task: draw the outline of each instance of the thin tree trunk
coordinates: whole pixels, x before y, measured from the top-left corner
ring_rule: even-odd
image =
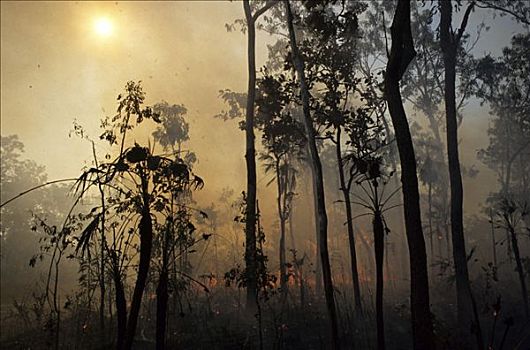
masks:
[[[161,350],[165,349],[166,320],[167,318],[168,292],[168,274],[167,267],[164,265],[160,274],[157,288],[156,292],[157,300],[156,327],[156,349]]]
[[[321,251],[321,245],[319,237],[319,227],[318,216],[319,218],[318,209],[318,201],[316,191],[316,186],[314,176],[313,176],[311,164],[309,163],[312,177],[312,181],[313,207],[315,230],[316,253],[315,258],[315,291],[317,298],[321,298],[323,286],[322,271],[322,265],[320,257]]]
[[[421,215],[415,154],[407,118],[403,105],[399,85],[401,78],[415,55],[410,25],[410,0],[399,0],[397,6],[391,29],[392,46],[385,76],[385,94],[393,124],[401,162],[405,223],[409,250],[411,285],[411,312],[414,349],[433,349],[434,345],[432,321],[430,310],[427,262],[425,244],[421,222]]]
[[[169,255],[173,252],[170,249],[170,234],[174,231],[173,220],[168,220],[164,232],[163,230],[164,235],[162,238],[162,264],[157,287],[156,292],[157,305],[156,312],[156,349],[161,350],[165,349],[166,332],[167,324],[167,317],[168,297],[169,299],[168,291],[169,273],[168,269],[169,265]],[[173,203],[171,203],[171,207],[173,208]]]
[[[310,104],[309,92],[305,78],[304,63],[298,50],[293,22],[293,17],[290,5],[289,0],[284,0],[287,14],[287,24],[289,32],[293,61],[297,74],[299,82],[302,101],[304,126],[308,142],[314,182],[317,204],[318,216],[317,220],[319,228],[320,255],[322,267],[323,281],[327,307],[331,326],[331,346],[334,350],[339,348],[339,337],[337,317],[329,256],[327,234],[327,219],[323,181],[322,167],[319,156],[315,138],[315,132],[310,112]]]
[[[470,283],[468,273],[467,258],[463,226],[463,188],[458,149],[458,126],[456,106],[456,69],[457,51],[463,27],[456,35],[451,32],[452,14],[453,1],[440,1],[441,16],[440,25],[440,40],[444,62],[444,96],[446,113],[447,149],[451,199],[450,203],[451,211],[451,232],[456,283],[457,305],[457,317],[460,331],[463,332],[464,341],[468,332],[471,328],[473,319]]]
[[[525,279],[525,275],[523,266],[519,250],[519,247],[515,229],[510,223],[508,218],[504,218],[507,223],[510,234],[514,257],[516,262],[516,268],[520,282],[523,301],[525,310],[525,314],[528,319],[530,317],[528,297],[528,292]]]
[[[429,224],[429,228],[430,248],[430,258],[431,266],[434,260],[434,238],[433,234],[432,217],[432,183],[433,182],[429,181],[428,186],[428,201],[429,219],[428,217]]]
[[[137,278],[134,290],[125,334],[124,349],[128,350],[132,349],[135,334],[144,291],[148,275],[151,256],[153,233],[152,221],[148,204],[148,200],[144,198],[144,207],[139,225],[140,237],[140,255]],[[143,184],[145,193],[147,184]]]
[[[249,0],[244,0],[243,4],[247,25],[247,39],[248,79],[248,86],[245,123],[246,147],[246,152],[245,156],[247,169],[247,203],[245,214],[245,235],[246,241],[245,248],[245,256],[247,283],[247,297],[246,304],[248,309],[255,309],[257,301],[257,273],[256,250],[256,203],[257,195],[255,149],[254,120],[254,114],[256,86],[255,42],[255,24],[250,7]]]
[[[496,244],[495,231],[495,227],[493,219],[493,213],[491,207],[490,210],[490,222],[491,226],[492,246],[492,250],[493,264],[496,269],[497,267],[497,259]]]
[[[384,318],[383,311],[383,287],[384,283],[383,274],[384,246],[384,228],[381,213],[378,208],[374,214],[373,223],[374,244],[376,267],[376,315],[377,337],[377,350],[385,350]]]
[[[280,266],[280,284],[281,292],[284,297],[287,295],[287,281],[286,260],[285,237],[285,220],[284,207],[282,204],[282,200],[286,194],[285,193],[285,185],[282,181],[282,177],[280,175],[280,168],[279,159],[277,159],[275,166],[276,173],[277,191],[277,207],[280,226],[279,256]]]
[[[353,221],[349,189],[346,183],[344,173],[344,167],[341,149],[341,127],[337,126],[337,131],[336,150],[338,166],[340,184],[344,199],[346,215],[348,236],[350,253],[351,269],[354,294],[355,307],[358,312],[362,312],[362,308],[358,270],[357,265],[357,256],[353,226]]]
[[[119,271],[118,272],[117,261],[119,259],[115,259],[115,265],[113,273],[114,282],[115,286],[115,297],[117,320],[117,337],[116,350],[122,350],[124,344],[125,334],[127,322],[127,314],[125,294],[124,288]]]
[[[292,201],[291,203],[291,207],[289,217],[288,219],[289,223],[289,229],[291,244],[291,249],[296,250],[296,242],[294,232],[293,224],[294,210],[294,205]]]

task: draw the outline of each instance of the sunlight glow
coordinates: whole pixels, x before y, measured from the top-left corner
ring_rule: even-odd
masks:
[[[102,17],[97,19],[94,22],[94,29],[97,34],[103,37],[107,37],[111,35],[112,33],[113,28],[112,23],[108,18]]]

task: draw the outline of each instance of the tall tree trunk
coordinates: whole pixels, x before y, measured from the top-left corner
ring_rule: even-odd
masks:
[[[404,237],[406,237],[406,229],[403,215],[399,215],[399,220],[401,231],[401,237],[397,237],[399,242],[398,250],[399,262],[399,266],[400,276],[402,280],[408,280],[409,278],[406,267],[407,261],[405,252],[406,248],[406,243]],[[389,157],[391,164],[396,171],[396,175],[398,169],[396,156],[399,152],[395,143],[391,143],[391,147],[389,149]],[[383,123],[385,132],[387,136],[387,139],[392,139],[394,134],[390,128],[384,112],[382,112],[380,116]],[[394,188],[398,190],[400,181],[397,175],[393,176]],[[399,201],[403,203],[403,195],[401,190],[399,193]]]
[[[360,288],[357,264],[357,257],[353,224],[352,212],[350,198],[349,188],[346,184],[344,173],[344,167],[341,149],[341,128],[339,125],[337,128],[336,150],[338,166],[340,185],[345,204],[346,217],[347,221],[347,230],[348,234],[350,255],[352,279],[354,292],[355,307],[358,312],[362,312]]]
[[[156,322],[156,349],[161,350],[165,349],[166,320],[167,318],[168,292],[168,275],[167,266],[163,266],[162,270],[160,274],[157,288],[156,293],[157,299]]]
[[[525,312],[526,317],[530,318],[529,306],[528,297],[528,292],[526,284],[524,268],[522,262],[520,255],[518,242],[516,234],[515,229],[509,220],[509,218],[505,216],[505,220],[507,224],[510,235],[514,256],[516,264],[516,268],[520,282],[523,301]]]
[[[331,346],[334,350],[339,348],[339,338],[337,317],[329,256],[327,234],[327,219],[323,181],[322,167],[315,139],[315,131],[310,113],[310,100],[308,87],[306,83],[304,63],[301,57],[298,49],[289,0],[284,0],[287,14],[287,24],[289,32],[293,61],[297,74],[299,82],[302,101],[304,126],[308,142],[314,186],[314,192],[316,193],[318,216],[317,220],[319,228],[320,256],[322,267],[323,283],[331,327]]]
[[[279,256],[280,266],[280,282],[281,292],[284,297],[287,295],[287,284],[288,280],[286,268],[286,260],[285,233],[286,229],[285,220],[286,222],[285,213],[285,208],[283,204],[282,204],[285,199],[285,189],[286,184],[282,182],[282,177],[280,174],[280,162],[277,158],[275,166],[276,173],[277,191],[277,207],[280,226]]]
[[[458,126],[456,104],[456,68],[457,52],[462,31],[465,27],[465,24],[456,35],[451,31],[452,17],[452,1],[440,1],[441,16],[440,23],[440,42],[443,53],[445,78],[444,83],[444,96],[446,113],[447,149],[451,199],[450,203],[451,211],[451,232],[453,251],[453,257],[455,269],[457,301],[457,317],[460,330],[465,338],[470,329],[473,318],[471,292],[468,273],[467,258],[463,228],[463,188],[458,149]]]
[[[247,307],[253,310],[256,306],[257,298],[257,273],[256,250],[256,201],[257,197],[255,149],[254,120],[254,116],[256,85],[255,43],[255,24],[250,7],[249,0],[244,0],[243,4],[247,25],[247,40],[248,76],[248,86],[245,123],[246,147],[246,152],[245,156],[247,169],[247,202],[245,222],[245,232],[246,242],[245,257],[247,281]]]
[[[148,275],[151,257],[153,234],[153,229],[151,216],[148,204],[148,199],[144,197],[144,207],[142,211],[142,215],[139,226],[140,242],[140,256],[136,283],[134,290],[125,334],[124,349],[128,350],[132,349],[135,334],[144,291]],[[146,193],[147,185],[143,180],[144,193]]]
[[[115,297],[117,320],[117,337],[116,350],[122,350],[124,344],[125,334],[127,322],[127,314],[125,294],[123,283],[118,269],[118,259],[114,258],[114,266],[113,276],[115,287]]]
[[[497,258],[496,245],[495,230],[495,226],[493,218],[493,211],[490,207],[490,220],[491,228],[492,248],[493,267],[497,268]]]
[[[156,310],[156,349],[161,350],[165,349],[166,332],[167,322],[168,291],[169,273],[168,269],[169,267],[169,257],[173,250],[170,251],[170,232],[174,232],[173,219],[167,221],[165,230],[163,231],[164,235],[162,238],[162,264],[157,287],[156,292],[157,307]],[[172,213],[170,217],[174,217]]]
[[[428,203],[429,219],[428,217],[429,224],[430,254],[430,258],[431,266],[434,260],[434,238],[432,222],[433,211],[432,210],[432,181],[429,180],[428,187]]]
[[[384,319],[383,310],[383,286],[384,282],[383,277],[384,244],[384,228],[381,213],[379,209],[377,209],[374,214],[373,223],[374,245],[376,265],[376,315],[377,337],[377,350],[384,350],[385,348]]]
[[[101,346],[105,345],[105,292],[106,288],[105,283],[105,250],[106,246],[105,229],[106,207],[104,190],[103,185],[99,179],[97,181],[98,188],[100,195],[101,208],[100,225],[100,238],[101,242],[100,249],[100,278],[99,282],[100,286],[100,297],[99,314]],[[92,140],[92,151],[95,164],[97,169],[99,166],[96,151],[95,144]]]
[[[318,216],[319,218],[318,200],[317,196],[316,189],[315,179],[313,175],[312,165],[309,163],[312,176],[312,183],[313,205],[313,210],[314,216],[316,248],[315,263],[315,291],[317,298],[321,298],[323,286],[322,271],[322,263],[320,257],[321,247],[321,243],[319,237],[319,225]]]
[[[296,242],[295,238],[293,225],[294,211],[294,204],[295,203],[291,202],[291,207],[289,217],[288,219],[289,223],[289,229],[291,244],[291,249],[296,250]]]
[[[432,322],[430,310],[428,276],[425,242],[422,229],[420,203],[415,155],[407,117],[403,106],[399,83],[408,66],[416,54],[414,48],[410,24],[410,0],[399,0],[397,6],[391,29],[392,45],[385,76],[385,94],[393,124],[400,157],[402,176],[401,180],[404,204],[404,212],[410,263],[411,287],[411,312],[414,349],[434,349],[434,344]]]

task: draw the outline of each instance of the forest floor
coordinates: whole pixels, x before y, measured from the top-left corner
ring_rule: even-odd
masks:
[[[329,348],[329,331],[324,300],[311,297],[302,308],[298,295],[293,295],[284,303],[280,303],[280,295],[273,295],[266,301],[261,302],[261,321],[257,314],[247,314],[241,306],[241,293],[221,289],[210,294],[188,292],[178,300],[170,300],[166,341],[168,349],[324,349]],[[32,306],[29,302],[24,306],[3,305],[2,310],[0,349],[45,349],[54,348],[55,342],[53,323],[43,317],[39,320],[32,315]],[[58,341],[61,349],[113,349],[114,327],[107,327],[103,335],[100,330],[96,313],[76,304],[64,311],[61,322],[61,330]],[[481,323],[483,336],[486,344],[494,343],[493,349],[498,349],[506,331],[503,349],[530,349],[530,325],[520,313],[520,304],[515,297],[503,301],[502,311],[493,327],[494,318],[487,309],[481,310]],[[365,303],[362,315],[353,309],[351,294],[337,291],[337,300],[341,329],[341,347],[345,349],[375,349],[375,319],[373,303]],[[396,293],[389,297],[385,306],[385,330],[387,350],[411,349],[410,313],[406,294]],[[433,312],[435,316],[435,332],[440,349],[459,349],[458,345],[454,344],[454,328],[448,325],[454,324],[454,305],[450,303],[452,296],[448,287],[433,288]],[[155,349],[155,320],[156,300],[148,299],[144,304],[144,309],[138,324],[135,349]],[[106,325],[112,325],[116,322],[109,317]]]

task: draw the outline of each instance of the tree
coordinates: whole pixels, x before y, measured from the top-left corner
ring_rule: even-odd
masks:
[[[247,201],[245,229],[246,241],[245,257],[247,278],[247,307],[254,308],[257,302],[257,273],[256,250],[256,204],[257,196],[255,150],[254,121],[255,115],[256,74],[255,53],[255,25],[259,17],[276,3],[269,1],[259,9],[252,13],[252,11],[249,0],[244,0],[243,5],[245,14],[248,43],[247,51],[248,65],[248,85],[245,122],[246,150],[245,156],[247,168]]]
[[[490,105],[491,112],[494,116],[491,127],[487,130],[490,139],[488,147],[479,151],[479,158],[489,167],[497,172],[500,186],[500,193],[520,199],[528,198],[529,188],[528,170],[530,142],[530,107],[529,98],[530,51],[527,47],[530,43],[530,35],[517,35],[512,38],[512,46],[503,49],[503,55],[498,60],[488,55],[474,62],[474,68],[464,79],[475,83],[474,92],[477,96]]]
[[[131,147],[126,147],[127,132],[134,127],[133,122],[140,123],[149,118],[160,124],[159,116],[149,107],[142,107],[146,96],[140,84],[131,81],[126,84],[125,95],[119,95],[117,113],[114,117],[103,120],[102,125],[104,131],[99,138],[119,147],[118,157],[112,162],[102,163],[96,168],[91,168],[83,173],[78,180],[77,190],[82,197],[89,187],[101,183],[115,191],[114,198],[109,200],[122,220],[127,219],[124,224],[118,224],[120,237],[119,242],[125,241],[125,245],[132,245],[132,235],[137,231],[139,240],[139,258],[137,275],[128,315],[126,313],[125,299],[119,261],[125,258],[119,246],[114,246],[109,255],[116,261],[114,268],[114,276],[116,287],[116,302],[118,310],[118,332],[117,349],[132,349],[140,309],[150,267],[156,223],[155,213],[166,214],[174,209],[170,205],[175,197],[190,190],[202,187],[203,181],[191,172],[184,160],[178,157],[173,159],[153,154],[151,150],[136,143]],[[81,246],[89,244],[94,229],[85,229],[79,240]],[[137,227],[127,225],[127,222],[132,223],[135,216],[139,222]],[[103,213],[93,213],[95,223]],[[121,214],[129,211],[128,217]],[[159,294],[163,300],[164,294]]]
[[[470,3],[466,9],[461,25],[457,32],[452,32],[452,1],[440,1],[440,44],[442,49],[444,62],[444,98],[446,114],[447,150],[450,185],[451,223],[451,232],[457,294],[457,313],[460,331],[465,332],[471,328],[472,312],[472,297],[469,279],[463,224],[463,189],[458,147],[458,128],[456,98],[456,65],[460,41],[467,25],[469,16],[474,6],[474,2]]]
[[[286,249],[286,222],[290,217],[292,201],[295,194],[297,172],[291,159],[299,159],[303,157],[305,146],[305,139],[300,123],[294,119],[289,111],[284,109],[289,101],[289,93],[285,87],[285,79],[282,74],[276,79],[272,76],[265,75],[259,82],[259,92],[257,102],[258,107],[257,122],[263,132],[262,138],[266,151],[260,158],[265,161],[265,168],[266,172],[274,171],[277,188],[277,207],[280,224],[279,256],[280,266],[280,283],[282,294],[286,296],[288,284]]]
[[[496,214],[491,223],[506,229],[510,242],[510,246],[514,256],[521,286],[522,297],[525,307],[526,316],[528,317],[528,295],[517,235],[517,231],[521,229],[522,223],[528,219],[527,209],[530,192],[528,175],[530,170],[530,96],[529,92],[530,80],[530,34],[513,36],[511,47],[504,48],[502,56],[497,59],[487,56],[476,61],[472,72],[462,79],[474,82],[474,93],[485,102],[489,103],[491,112],[494,116],[492,125],[488,130],[490,142],[487,148],[479,151],[479,157],[484,163],[498,174],[499,190],[490,194],[490,206]]]
[[[305,6],[308,13],[302,22],[306,32],[301,44],[305,61],[308,86],[317,87],[317,92],[311,96],[311,106],[319,129],[318,133],[321,137],[330,139],[335,145],[340,187],[344,200],[350,255],[350,263],[355,305],[358,312],[362,311],[356,247],[352,218],[352,210],[350,200],[351,181],[347,181],[345,175],[345,167],[342,153],[343,141],[341,137],[342,129],[353,123],[361,123],[368,121],[361,116],[365,111],[354,102],[358,97],[363,102],[361,82],[355,69],[357,64],[358,17],[367,7],[362,3],[349,3],[333,1],[328,1],[319,6],[315,3],[307,2]]]
[[[332,348],[335,349],[339,348],[338,326],[331,270],[329,258],[327,234],[327,215],[326,210],[322,171],[322,167],[315,139],[315,131],[310,112],[310,95],[308,86],[306,80],[304,62],[299,51],[293,21],[293,16],[290,5],[289,0],[284,0],[285,7],[287,15],[287,23],[289,34],[292,60],[295,68],[300,86],[300,90],[303,112],[303,123],[308,144],[314,190],[316,194],[316,204],[318,215],[317,219],[319,230],[320,253],[327,310],[330,318]]]
[[[411,308],[413,339],[414,349],[429,349],[434,348],[432,321],[430,312],[427,264],[425,244],[421,222],[421,212],[419,202],[418,180],[416,170],[416,160],[408,123],[401,96],[399,83],[408,66],[416,54],[414,48],[410,24],[410,0],[399,0],[397,5],[391,30],[392,45],[385,75],[385,95],[392,120],[401,163],[405,222],[409,252],[411,279]]]
[[[54,202],[51,196],[55,192],[44,189],[27,195],[7,206],[1,206],[0,242],[2,250],[1,258],[2,304],[7,302],[4,298],[11,296],[16,296],[19,291],[25,289],[24,281],[38,279],[37,269],[27,270],[28,262],[33,254],[38,248],[37,240],[34,232],[30,230],[31,226],[31,212],[41,215],[45,213],[44,208],[48,208],[54,211],[57,204],[62,203],[61,201]],[[2,136],[0,155],[1,203],[5,203],[9,199],[14,197],[25,190],[46,183],[47,175],[43,166],[31,160],[23,159],[24,145],[17,135]]]
[[[152,134],[155,140],[161,144],[165,150],[171,149],[173,153],[180,154],[182,151],[182,145],[184,142],[189,140],[189,124],[186,120],[185,117],[187,110],[184,105],[180,105],[176,104],[170,105],[165,101],[153,105],[153,111],[158,114],[161,121],[160,125]]]
[[[403,78],[403,97],[413,105],[415,111],[419,111],[427,120],[427,131],[414,133],[413,137],[416,141],[416,155],[420,168],[420,180],[427,188],[427,216],[429,225],[430,251],[431,264],[434,259],[434,236],[441,237],[441,231],[445,233],[448,258],[450,254],[450,245],[448,180],[444,150],[445,146],[442,136],[443,111],[439,110],[443,95],[443,62],[441,49],[437,39],[437,35],[432,25],[435,12],[432,8],[424,9],[419,3],[413,3],[411,23],[417,54]],[[441,240],[439,240],[439,251],[441,252]]]
[[[495,206],[495,211],[496,217],[494,221],[498,227],[503,228],[508,231],[516,265],[516,269],[519,279],[525,314],[526,318],[530,318],[530,313],[528,297],[528,291],[526,283],[525,270],[523,265],[521,253],[519,248],[518,235],[518,231],[524,229],[523,221],[525,217],[529,215],[529,206],[528,202],[524,202],[516,201],[511,198],[504,197],[499,199]]]

